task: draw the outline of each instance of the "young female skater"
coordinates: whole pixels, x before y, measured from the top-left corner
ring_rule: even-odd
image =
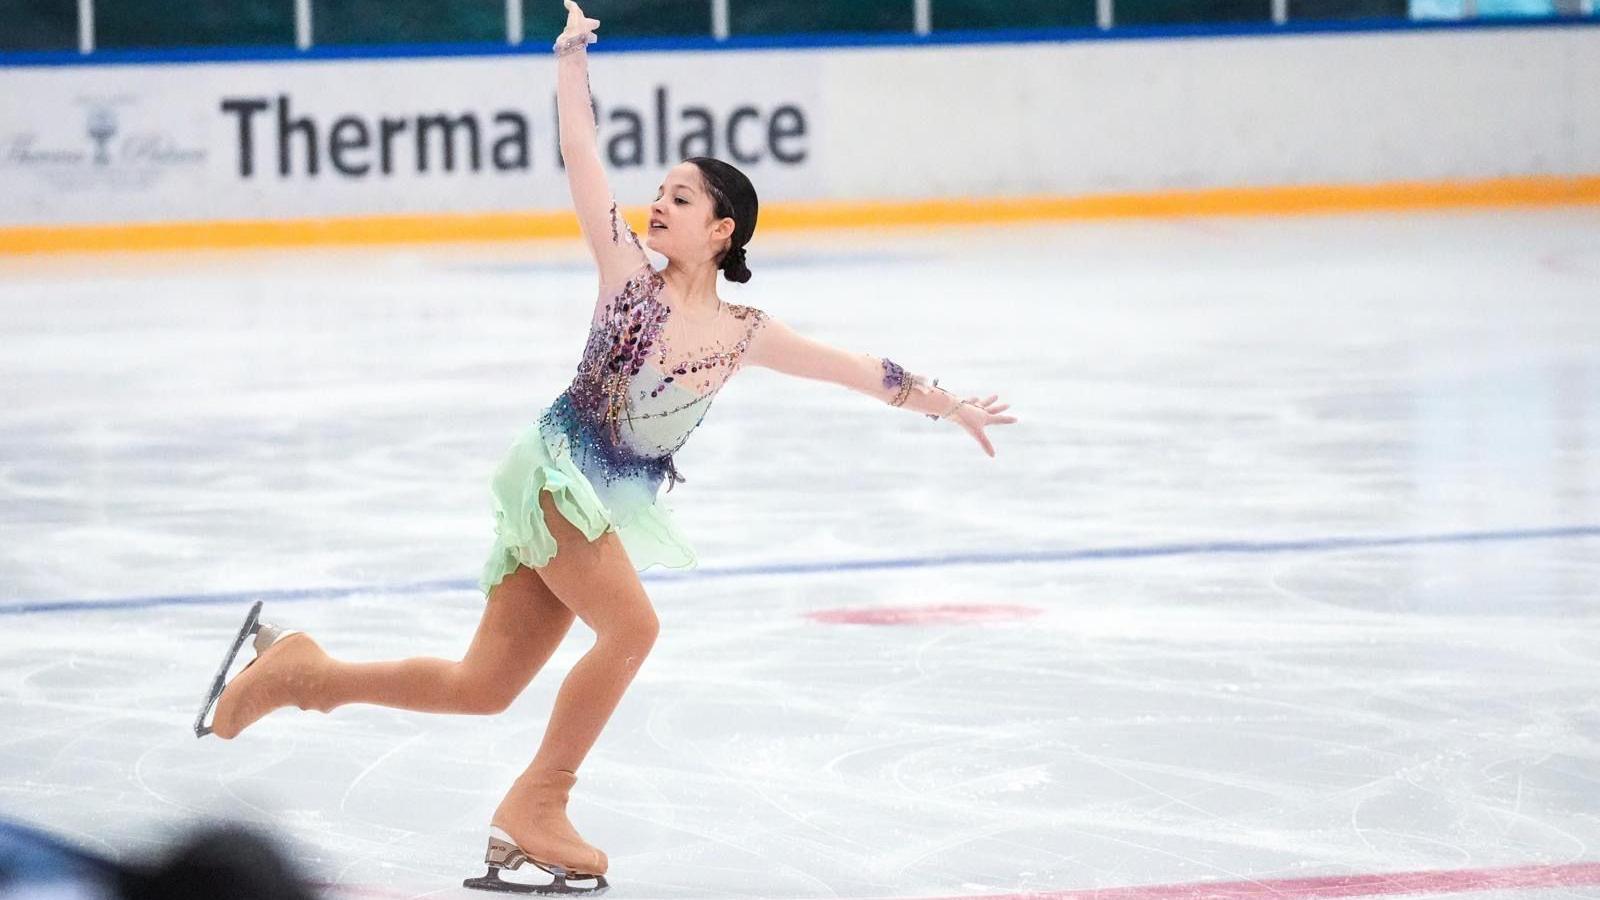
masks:
[[[354,664],[329,658],[309,636],[256,621],[257,603],[235,641],[196,722],[196,733],[231,738],[274,709],[290,706],[327,712],[345,704],[364,703],[429,712],[488,714],[505,710],[552,655],[577,616],[596,633],[596,641],[563,681],[537,755],[504,796],[490,821],[486,876],[467,880],[467,886],[516,892],[577,893],[604,890],[607,856],[579,836],[565,809],[580,766],[658,637],[658,620],[636,574],[650,566],[691,567],[696,556],[658,501],[658,487],[683,481],[671,458],[703,418],[714,396],[743,363],[798,376],[829,381],[961,426],[993,457],[985,426],[1015,422],[995,396],[962,400],[889,360],[842,351],[802,336],[756,308],[722,302],[716,295],[717,272],[741,284],[750,278],[743,251],[755,228],[758,198],[741,172],[717,159],[695,157],[671,168],[650,210],[649,247],[668,259],[665,269],[654,269],[635,235],[618,213],[597,150],[585,54],[599,24],[567,0],[568,25],[556,43],[560,139],[575,210],[598,269],[600,288],[586,345],[573,383],[518,437],[492,479],[497,538],[481,578],[487,608],[462,661],[423,658]],[[528,861],[556,877],[547,885],[516,885],[497,876]],[[222,685],[232,657],[252,633],[257,656],[236,678]],[[595,882],[585,888],[567,885],[567,878]],[[214,701],[214,724],[202,724]]]

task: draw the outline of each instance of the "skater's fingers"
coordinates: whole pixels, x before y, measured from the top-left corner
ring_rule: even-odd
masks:
[[[989,412],[994,413],[999,413],[1009,408],[1009,404],[998,404],[993,406],[989,407]]]
[[[968,428],[969,432],[989,456],[994,456],[994,451],[992,445],[983,431],[981,425]]]

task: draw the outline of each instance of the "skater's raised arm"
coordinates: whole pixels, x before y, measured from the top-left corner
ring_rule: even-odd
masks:
[[[620,215],[599,155],[587,64],[587,45],[598,40],[593,32],[600,22],[585,16],[573,0],[565,0],[569,15],[567,27],[554,46],[557,59],[557,99],[560,147],[576,215],[599,272],[601,285],[620,283],[649,261],[634,232]]]
[[[997,415],[1008,408],[1009,404],[998,404],[996,394],[980,402],[977,396],[961,400],[926,377],[908,372],[891,360],[862,353],[852,353],[801,335],[781,321],[767,315],[764,324],[750,340],[743,362],[791,375],[834,383],[877,398],[891,405],[922,412],[932,419],[952,419],[976,439],[991,458],[996,452],[982,429],[991,424],[1009,424],[1017,421],[1016,417]]]

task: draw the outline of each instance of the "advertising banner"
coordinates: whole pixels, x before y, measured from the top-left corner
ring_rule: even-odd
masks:
[[[0,69],[0,225],[296,217],[398,213],[525,211],[569,206],[558,142],[553,61],[545,56],[400,60]],[[665,170],[688,156],[714,156],[736,164],[761,185],[763,197],[802,196],[818,180],[810,173],[818,124],[818,56],[749,54],[733,79],[717,59],[660,54],[592,55],[590,63],[600,150],[623,204],[648,202]]]
[[[739,165],[757,185],[762,201],[873,201],[1133,195],[1213,189],[1600,175],[1600,27],[1543,27],[1126,40],[589,54],[599,147],[619,203],[634,208],[649,202],[666,169],[690,155],[711,155]],[[534,55],[0,68],[0,227],[133,223],[306,220],[334,217],[552,212],[570,207],[558,146],[553,57]]]

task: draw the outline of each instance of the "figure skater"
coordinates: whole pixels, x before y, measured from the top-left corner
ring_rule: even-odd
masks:
[[[657,639],[658,619],[636,573],[656,564],[679,569],[696,564],[695,553],[658,500],[658,489],[684,481],[672,461],[727,380],[745,363],[840,385],[957,425],[994,456],[985,427],[1017,421],[995,397],[962,399],[887,359],[837,349],[804,336],[758,309],[718,299],[717,272],[737,283],[750,280],[744,252],[756,225],[758,202],[752,183],[733,166],[713,158],[693,157],[671,168],[651,205],[647,245],[668,260],[658,272],[618,210],[599,158],[585,52],[599,24],[567,0],[568,24],[555,44],[560,141],[576,215],[598,269],[599,291],[575,380],[515,440],[492,480],[497,537],[480,579],[487,603],[477,631],[461,661],[427,658],[359,663],[331,659],[308,635],[258,621],[255,605],[229,651],[196,723],[196,732],[231,739],[269,712],[289,706],[324,712],[355,702],[437,713],[492,714],[506,709],[553,654],[577,616],[597,637],[561,685],[540,746],[526,770],[516,778],[490,819],[486,876],[466,880],[466,886],[517,892],[582,893],[606,889],[607,856],[580,837],[565,812],[578,770]],[[549,885],[513,884],[498,875],[527,861],[556,877]],[[235,653],[252,633],[257,656],[232,682],[222,683]],[[214,702],[213,724],[203,723]]]

